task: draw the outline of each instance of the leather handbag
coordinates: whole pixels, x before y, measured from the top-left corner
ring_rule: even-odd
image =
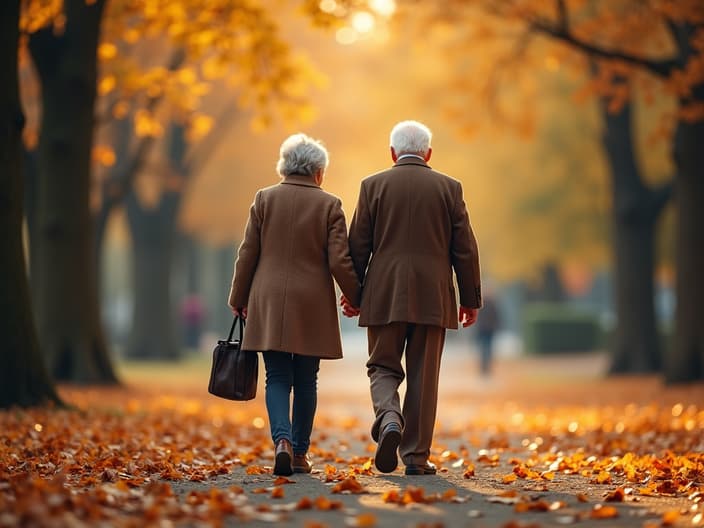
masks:
[[[241,350],[245,323],[241,317],[235,316],[227,340],[219,340],[213,352],[213,358],[208,389],[209,393],[222,398],[238,401],[245,401],[255,399],[258,379],[258,352]],[[233,340],[234,329],[239,321],[239,339]]]

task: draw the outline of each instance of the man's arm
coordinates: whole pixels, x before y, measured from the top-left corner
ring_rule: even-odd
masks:
[[[480,308],[482,304],[479,259],[479,254],[476,239],[470,224],[467,209],[463,198],[461,184],[457,182],[454,207],[452,213],[452,220],[451,261],[457,280],[461,306],[467,309]]]
[[[351,223],[349,233],[349,244],[351,257],[360,282],[363,284],[370,256],[372,251],[373,237],[373,223],[366,192],[366,187],[364,182],[361,183],[358,201]]]

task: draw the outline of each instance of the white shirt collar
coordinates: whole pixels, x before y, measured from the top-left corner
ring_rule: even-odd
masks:
[[[425,160],[422,156],[415,154],[407,153],[405,154],[400,155],[402,156],[397,157],[397,161],[399,161],[405,158],[413,157],[414,158],[420,159],[420,160],[425,162]]]

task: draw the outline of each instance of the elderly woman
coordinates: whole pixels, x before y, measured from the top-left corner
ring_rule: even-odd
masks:
[[[243,241],[239,249],[229,299],[233,313],[247,318],[247,326],[242,345],[245,350],[262,351],[266,372],[266,403],[275,450],[274,474],[289,475],[294,472],[311,472],[312,464],[308,452],[317,400],[317,375],[321,359],[337,359],[342,357],[339,323],[333,277],[351,304],[359,306],[360,285],[349,254],[346,223],[339,198],[320,189],[328,161],[328,153],[321,143],[303,134],[295,134],[286,139],[281,146],[277,169],[282,181],[278,184],[258,191],[251,207]],[[290,400],[291,388],[293,392],[292,410]]]

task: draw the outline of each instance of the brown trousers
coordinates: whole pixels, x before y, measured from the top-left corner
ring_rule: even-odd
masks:
[[[368,327],[369,359],[367,363],[367,371],[370,381],[371,397],[376,418],[372,428],[372,438],[378,442],[380,430],[390,422],[398,422],[404,427],[399,453],[404,464],[424,464],[429,457],[436,417],[440,361],[445,338],[445,327],[399,322],[394,322],[386,325]],[[407,380],[405,398],[401,409],[398,389],[405,376]],[[400,361],[405,352],[406,373]]]

